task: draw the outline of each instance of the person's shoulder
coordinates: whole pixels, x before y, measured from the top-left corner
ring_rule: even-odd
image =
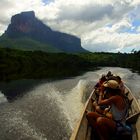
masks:
[[[114,101],[118,101],[122,98],[118,95],[114,95],[116,96],[111,96],[109,99],[109,100]]]

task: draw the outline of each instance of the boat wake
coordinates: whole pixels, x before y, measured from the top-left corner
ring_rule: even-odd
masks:
[[[7,102],[7,100],[3,93],[0,91],[0,105],[6,102]]]
[[[1,115],[0,124],[0,129],[3,131],[0,131],[0,139],[3,140],[7,139],[11,140],[19,138],[17,139],[44,140],[65,140],[69,139],[71,133],[74,127],[80,116],[80,114],[82,110],[86,99],[84,94],[88,93],[89,87],[89,83],[85,80],[80,80],[77,85],[70,90],[68,91],[64,91],[62,92],[67,92],[67,94],[61,92],[52,84],[44,84],[35,88],[31,91],[29,92],[23,97],[11,103],[7,103],[2,106],[0,106],[0,117]]]
[[[93,87],[99,78],[103,73],[107,73],[108,70],[111,70],[113,73],[120,74],[122,78],[130,88],[136,97],[139,97],[139,83],[140,77],[136,74],[130,72],[129,70],[120,68],[103,68],[97,71],[87,73],[81,76],[74,78],[55,81],[47,82],[39,84],[34,88],[29,88],[29,91],[25,90],[22,98],[19,98],[13,102],[9,103],[7,101],[3,94],[0,94],[0,140],[13,140],[17,139],[19,140],[23,139],[36,140],[68,140],[77,122],[80,117],[81,112],[87,99],[88,99],[89,95],[93,89]],[[135,85],[131,84],[135,82]]]

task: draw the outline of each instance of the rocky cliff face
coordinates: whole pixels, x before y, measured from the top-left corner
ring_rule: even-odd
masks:
[[[8,27],[4,34],[5,35],[10,38],[18,38],[27,37],[33,39],[42,43],[46,43],[51,45],[65,52],[75,53],[76,52],[87,52],[81,46],[81,40],[77,37],[68,34],[55,31],[54,31],[49,27],[35,17],[35,13],[32,11],[28,11],[30,12],[23,12],[19,14],[15,15],[11,18],[11,23]]]

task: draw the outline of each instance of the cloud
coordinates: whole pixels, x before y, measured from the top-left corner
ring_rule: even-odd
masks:
[[[82,45],[83,47],[92,51],[111,51],[115,52],[120,51],[129,51],[131,47],[133,50],[133,46],[134,47],[139,49],[139,35],[133,32],[133,35],[131,32],[135,30],[135,26],[132,25],[132,20],[130,14],[132,14],[133,10],[139,9],[138,8],[138,1],[126,0],[122,0],[118,1],[112,0],[104,2],[98,1],[93,0],[91,1],[80,3],[79,0],[76,5],[73,1],[69,1],[65,3],[64,0],[59,0],[51,6],[58,10],[55,14],[55,18],[51,21],[51,19],[48,20],[44,18],[44,21],[54,28],[54,29],[77,35],[82,38]],[[107,28],[107,24],[111,26],[111,28]],[[129,39],[130,43],[127,43]],[[135,11],[136,15],[138,14]]]
[[[88,44],[86,48],[89,50],[91,50],[93,52],[113,52],[111,51],[116,52],[118,52],[117,49],[118,48],[116,44],[112,44],[109,42],[105,42],[101,43],[103,42],[98,43],[100,42],[97,43],[93,42],[92,44]],[[86,44],[85,45],[86,47]]]
[[[91,22],[98,20],[100,20],[107,16],[108,17],[110,16],[113,10],[113,9],[112,5],[103,5],[105,6],[97,4],[91,5],[90,3],[87,5],[83,5],[79,7],[78,7],[75,5],[69,5],[61,7],[61,11],[60,9],[58,19],[61,20],[72,20],[76,21]]]
[[[107,28],[102,28],[97,30],[90,33],[90,35],[86,34],[88,35],[84,38],[85,40],[83,42],[84,46],[87,46],[84,48],[87,48],[93,51],[98,51],[119,52],[117,51],[124,52],[129,52],[133,49],[140,50],[140,34],[121,33],[115,32],[113,28],[114,27],[105,27]]]
[[[119,22],[115,24],[112,26],[112,30],[118,32],[125,32],[127,30],[132,30],[133,28],[133,27],[130,20],[128,18],[124,18],[126,19],[123,19]]]
[[[136,30],[138,34],[139,32],[140,34],[140,26],[138,26]]]
[[[71,20],[89,22],[87,21],[92,22],[98,20],[100,20],[106,17],[106,18],[110,18],[111,20],[115,19],[114,20],[122,18],[123,16],[124,15],[134,7],[131,3],[131,2],[125,0],[121,1],[123,0],[118,1],[114,0],[107,0],[104,2],[99,1],[95,0],[87,0],[86,2],[79,0],[76,1],[76,2],[72,0],[68,0],[67,2],[64,0],[57,0],[54,3],[46,7],[51,9],[55,8],[59,9],[57,15],[57,20]]]
[[[139,49],[140,37],[140,32],[139,25],[134,24],[136,20],[139,21],[140,17],[138,13],[140,12],[140,1],[138,0],[84,0],[43,0],[25,0],[21,2],[21,0],[11,0],[13,1],[5,0],[1,0],[0,5],[0,12],[2,13],[0,16],[0,33],[2,34],[10,22],[10,19],[12,15],[25,11],[34,10],[38,18],[42,20],[46,24],[50,26],[55,30],[63,31],[64,32],[79,36],[81,39],[83,47],[92,51],[111,51],[115,52],[120,51],[129,51],[132,47]]]

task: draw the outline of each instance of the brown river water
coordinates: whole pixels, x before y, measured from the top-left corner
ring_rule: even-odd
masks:
[[[115,74],[121,76],[124,82],[132,91],[135,97],[139,100],[140,96],[140,75],[132,72],[128,69],[111,67],[104,67],[99,70],[87,72],[83,75],[61,80],[50,81],[44,80],[21,80],[13,81],[6,83],[0,83],[0,140],[68,140],[74,127],[75,127],[76,123],[80,116],[80,112],[81,112],[88,97],[93,89],[94,85],[102,74],[106,73],[110,70]],[[4,95],[11,94],[16,94],[14,93],[24,95],[11,102],[10,103]]]

